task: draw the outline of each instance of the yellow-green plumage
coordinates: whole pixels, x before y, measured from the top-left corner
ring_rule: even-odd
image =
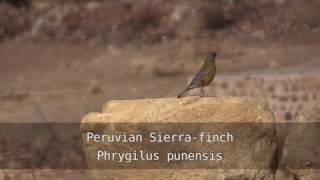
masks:
[[[177,97],[180,98],[188,91],[195,88],[201,88],[201,92],[203,97],[204,95],[203,90],[202,88],[210,84],[213,80],[215,76],[216,71],[216,67],[215,63],[216,53],[211,53],[207,55],[205,62],[199,71],[195,76],[191,82],[184,91],[180,93]]]

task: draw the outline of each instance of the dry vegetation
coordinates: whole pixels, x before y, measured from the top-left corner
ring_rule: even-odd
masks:
[[[122,0],[116,1],[98,0],[94,1],[76,0],[14,0],[1,0],[0,5],[0,38],[4,39],[21,37],[37,41],[56,41],[77,42],[81,41],[108,44],[121,44],[129,42],[135,42],[139,44],[154,44],[173,39],[186,40],[197,38],[210,38],[230,36],[257,38],[276,38],[293,34],[312,31],[319,28],[320,4],[317,0],[302,1],[298,0],[262,0],[258,1],[244,0],[190,1],[174,0],[170,1],[160,0],[155,1],[141,0]]]

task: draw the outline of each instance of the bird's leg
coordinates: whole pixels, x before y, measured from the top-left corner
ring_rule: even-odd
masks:
[[[204,93],[203,87],[201,87],[200,90],[201,94],[200,97],[204,97],[205,94]]]

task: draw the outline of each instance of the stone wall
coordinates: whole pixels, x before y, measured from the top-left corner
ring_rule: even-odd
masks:
[[[274,113],[277,121],[294,121],[301,111],[307,104],[320,99],[320,75],[317,68],[312,69],[308,69],[301,69],[270,71],[257,71],[238,73],[217,75],[216,81],[206,89],[209,95],[218,96],[241,96],[248,97],[251,99],[258,100],[266,104],[267,108]]]

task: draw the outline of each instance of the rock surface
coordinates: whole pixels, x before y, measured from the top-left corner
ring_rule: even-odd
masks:
[[[195,97],[187,97],[179,99],[175,98],[148,99],[134,100],[116,100],[108,102],[103,106],[102,113],[90,113],[83,118],[82,123],[91,122],[141,122],[216,122],[274,122],[274,119],[271,113],[265,109],[263,104],[243,98],[237,97],[223,97],[219,98],[211,97],[202,98],[194,96]]]
[[[111,101],[104,105],[102,113],[90,113],[83,118],[81,127],[88,164],[89,168],[95,169],[91,171],[94,177],[98,179],[129,179],[167,179],[214,179],[218,180],[245,179],[251,180],[258,179],[265,180],[274,179],[273,166],[276,150],[276,146],[274,139],[276,138],[275,129],[264,129],[261,131],[254,131],[255,134],[247,138],[255,144],[247,144],[248,147],[254,146],[258,157],[255,162],[251,162],[252,158],[252,154],[241,154],[241,148],[239,152],[244,159],[248,159],[248,163],[260,163],[267,164],[268,168],[263,170],[261,169],[250,170],[230,169],[225,170],[219,169],[196,169],[192,170],[186,169],[139,169],[135,170],[129,169],[102,169],[96,170],[98,163],[91,157],[94,157],[97,149],[96,144],[86,142],[85,132],[96,130],[98,132],[106,133],[99,123],[112,123],[137,122],[141,123],[192,122],[217,122],[240,123],[273,123],[274,119],[273,114],[264,109],[264,105],[258,103],[245,98],[233,97],[223,97],[219,98],[211,97],[202,98],[198,97],[186,97],[180,99],[174,98],[127,100]],[[235,149],[223,149],[226,151],[231,151]],[[238,163],[236,160],[232,163]]]
[[[318,170],[320,167],[320,155],[319,157],[320,149],[320,137],[319,133],[320,129],[320,119],[319,115],[320,105],[320,101],[314,101],[309,103],[308,103],[300,114],[294,125],[288,124],[287,129],[288,133],[285,139],[284,144],[282,150],[282,156],[280,164],[281,167],[286,169],[298,179],[315,180],[319,179],[320,175],[320,171]]]

